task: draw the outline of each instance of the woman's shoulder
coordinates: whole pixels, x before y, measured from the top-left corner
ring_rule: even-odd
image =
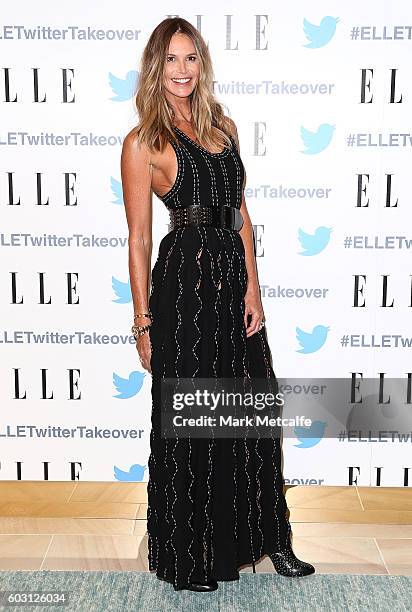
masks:
[[[237,131],[236,125],[232,118],[231,118],[228,116],[224,115],[224,119],[226,123],[232,134]]]
[[[224,116],[224,118],[227,128],[228,131],[232,137],[234,139],[238,149],[239,149],[239,142],[237,128],[235,123],[232,118],[228,117],[229,116]]]
[[[123,146],[129,149],[140,150],[144,150],[148,146],[140,140],[138,136],[137,127],[133,127],[125,136],[123,142]]]
[[[150,150],[146,143],[142,142],[138,137],[136,130],[136,126],[128,132],[124,138],[122,148],[122,152],[123,156],[146,159],[150,158]]]

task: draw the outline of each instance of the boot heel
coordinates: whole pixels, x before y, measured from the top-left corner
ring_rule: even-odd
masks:
[[[309,563],[300,560],[296,557],[291,548],[279,552],[268,554],[271,560],[277,573],[283,576],[290,577],[296,577],[309,575],[315,572],[314,566]]]

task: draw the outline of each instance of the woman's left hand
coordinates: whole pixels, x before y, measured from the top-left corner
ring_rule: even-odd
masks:
[[[245,308],[244,321],[246,329],[246,336],[250,337],[261,329],[261,322],[264,321],[264,314],[259,293],[246,291],[244,300],[245,304]],[[248,326],[248,316],[251,315],[251,320]]]

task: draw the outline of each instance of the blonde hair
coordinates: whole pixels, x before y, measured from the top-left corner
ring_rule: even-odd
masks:
[[[135,135],[153,151],[163,151],[168,139],[180,144],[172,128],[173,110],[164,94],[163,73],[171,37],[177,32],[187,35],[192,41],[199,59],[200,69],[197,83],[190,97],[193,127],[199,141],[209,150],[232,145],[229,136],[230,131],[229,120],[224,116],[223,106],[215,99],[212,88],[213,78],[212,63],[208,48],[199,31],[182,17],[165,18],[153,31],[145,47],[142,55],[138,88],[135,98],[136,109],[139,116],[139,122],[134,131]]]

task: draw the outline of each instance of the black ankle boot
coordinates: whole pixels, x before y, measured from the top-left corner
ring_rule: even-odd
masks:
[[[315,572],[314,566],[309,563],[299,560],[295,555],[291,547],[290,547],[279,552],[268,554],[274,566],[277,573],[283,576],[292,577],[296,577],[309,575]]]
[[[210,579],[209,581],[205,582],[198,581],[194,581],[190,582],[190,587],[189,585],[188,590],[199,592],[205,592],[214,591],[218,588],[218,584],[216,580],[214,579]]]

